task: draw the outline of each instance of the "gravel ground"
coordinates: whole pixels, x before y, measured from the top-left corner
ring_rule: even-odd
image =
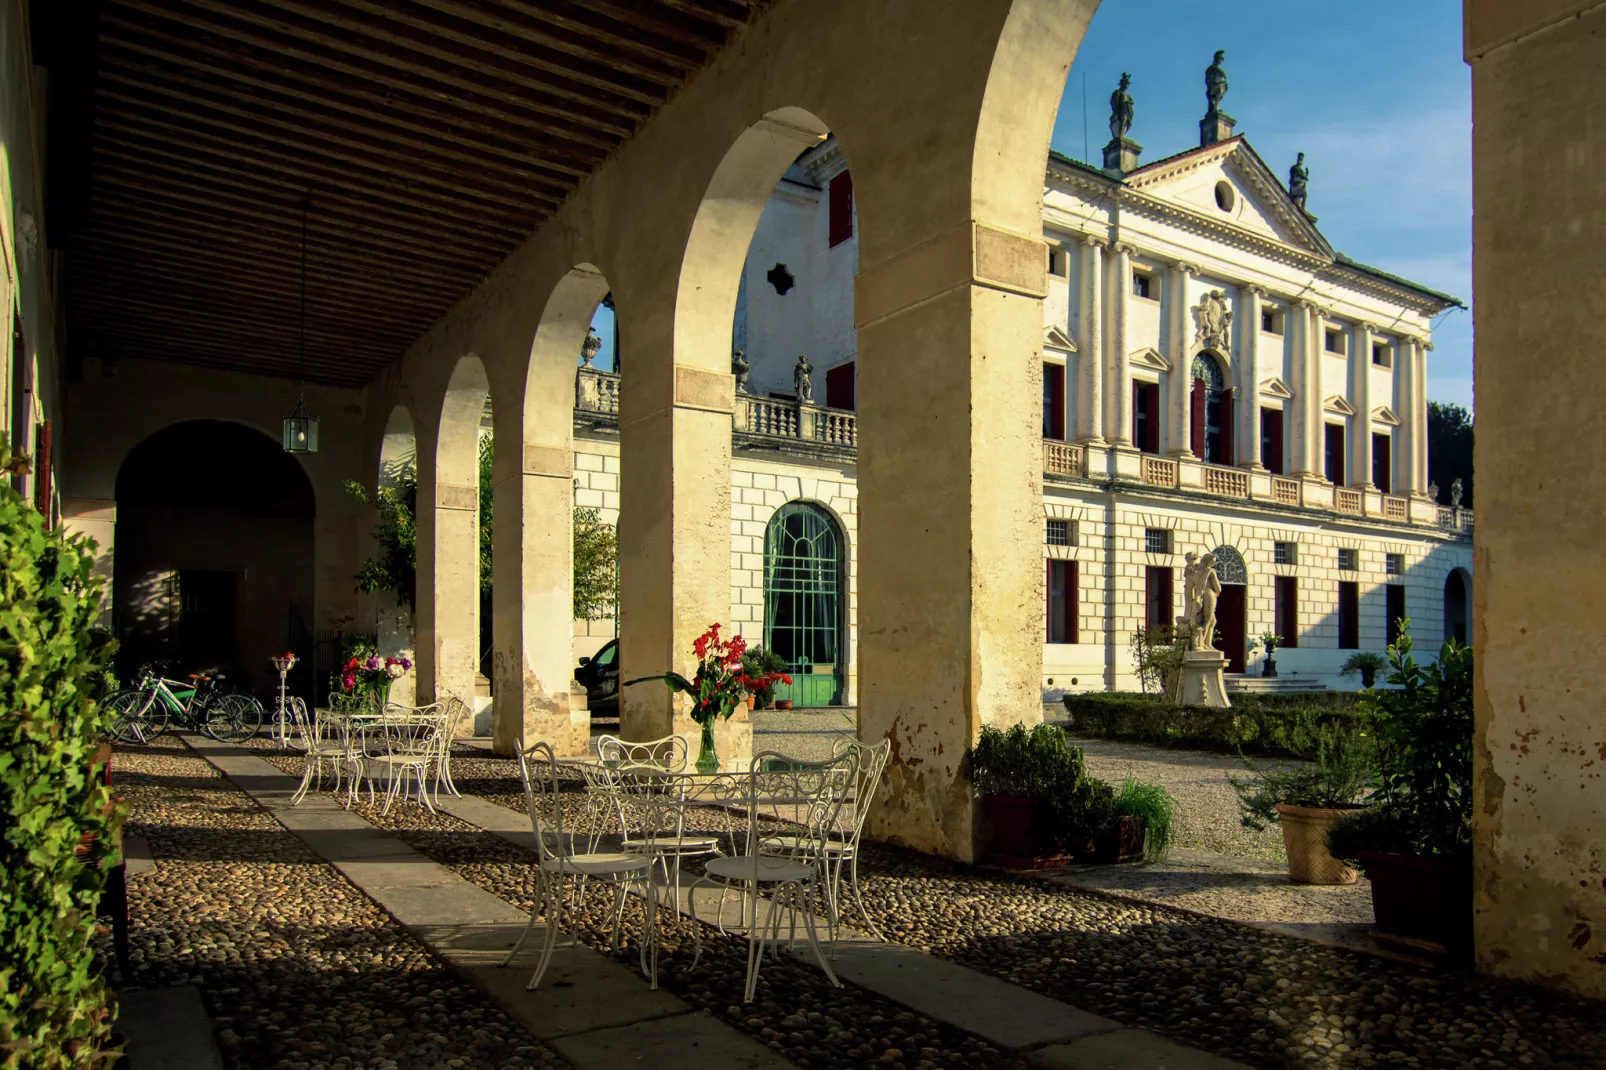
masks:
[[[1342,1070],[1378,1066],[1450,1068],[1551,1067],[1578,1070],[1606,1067],[1606,1007],[1544,989],[1366,955],[1193,914],[958,865],[872,844],[865,853],[866,902],[884,932],[900,942],[988,972],[1084,1008],[1259,1067],[1320,1066]],[[459,783],[517,810],[524,808],[507,760],[479,757],[458,763]],[[1219,776],[1226,760],[1214,755]],[[1179,753],[1155,752],[1169,762]]]
[[[227,1067],[282,1070],[436,1070],[460,1067],[498,1069],[567,1065],[473,990],[458,981],[399,925],[177,739],[168,735],[149,747],[118,747],[115,760],[117,787],[132,806],[128,832],[148,838],[158,869],[129,879],[132,988],[196,984],[215,1023]]]

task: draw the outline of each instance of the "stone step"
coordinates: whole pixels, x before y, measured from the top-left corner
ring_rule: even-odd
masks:
[[[1225,678],[1226,688],[1229,693],[1268,693],[1324,691],[1329,689],[1315,677],[1289,674],[1268,678],[1256,675],[1238,674],[1227,674]]]

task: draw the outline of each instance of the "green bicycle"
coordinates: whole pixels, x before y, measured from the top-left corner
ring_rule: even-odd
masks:
[[[161,735],[172,724],[199,731],[221,742],[239,742],[259,732],[263,716],[262,704],[250,694],[219,691],[220,679],[202,674],[190,674],[187,683],[162,677],[155,667],[147,666],[141,670],[138,686],[112,693],[102,701],[112,718],[109,734],[118,741],[133,744],[147,743]]]

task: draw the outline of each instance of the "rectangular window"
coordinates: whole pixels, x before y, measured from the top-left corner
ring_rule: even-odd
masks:
[[[1401,553],[1389,553],[1385,555],[1385,572],[1389,575],[1403,575],[1404,571],[1404,555]]]
[[[1274,542],[1274,563],[1281,565],[1297,565],[1297,544],[1293,542]]]
[[[1069,546],[1074,545],[1072,521],[1065,519],[1051,519],[1047,519],[1046,540],[1047,545],[1056,546]]]
[[[1345,427],[1340,424],[1325,424],[1325,477],[1336,486],[1345,486]]]
[[[1392,367],[1392,346],[1386,342],[1374,342],[1372,348],[1372,363],[1377,366],[1388,368]]]
[[[1262,463],[1272,474],[1284,475],[1283,447],[1284,443],[1284,412],[1280,409],[1263,408],[1261,412],[1261,451]]]
[[[1261,330],[1266,333],[1280,335],[1284,334],[1283,315],[1281,310],[1269,307],[1263,307],[1261,311]]]
[[[1372,483],[1385,495],[1391,493],[1391,436],[1387,434],[1374,433],[1372,437]]]
[[[1324,347],[1326,352],[1341,355],[1345,354],[1345,334],[1342,330],[1327,328],[1324,334]]]
[[[1172,530],[1163,528],[1146,528],[1145,533],[1145,551],[1152,554],[1169,554],[1173,552]]]
[[[1297,578],[1288,576],[1279,576],[1275,578],[1274,632],[1281,637],[1280,646],[1295,649],[1298,645],[1298,593]]]
[[[1132,278],[1132,292],[1134,296],[1142,298],[1153,299],[1152,291],[1153,287],[1152,277],[1146,273],[1134,271]]]
[[[1058,644],[1074,644],[1078,642],[1078,570],[1076,561],[1052,560],[1047,563],[1048,569],[1048,642]]]
[[[1359,648],[1359,606],[1358,583],[1353,581],[1340,581],[1338,585],[1338,613],[1339,649],[1353,650]]]
[[[1338,568],[1342,571],[1359,571],[1359,550],[1352,548],[1339,548],[1338,553]]]
[[[856,404],[856,374],[854,361],[849,361],[827,370],[825,375],[826,387],[826,406],[830,408],[853,411]]]
[[[1067,251],[1060,248],[1050,247],[1048,251],[1048,274],[1064,278],[1067,274]]]
[[[1133,443],[1136,448],[1145,453],[1159,453],[1159,414],[1160,390],[1158,384],[1134,381],[1133,424]]]
[[[1065,436],[1065,365],[1045,362],[1043,380],[1043,437],[1047,439],[1063,440]]]
[[[1146,606],[1145,619],[1147,628],[1166,627],[1173,625],[1172,597],[1173,593],[1173,570],[1167,566],[1147,566],[1146,571]]]
[[[831,248],[853,238],[853,186],[850,172],[844,171],[831,179],[828,188],[828,241]]]
[[[1399,622],[1407,616],[1406,609],[1405,588],[1403,584],[1394,584],[1386,587],[1386,611],[1387,615],[1386,628],[1387,643],[1391,646],[1397,642],[1400,636]]]

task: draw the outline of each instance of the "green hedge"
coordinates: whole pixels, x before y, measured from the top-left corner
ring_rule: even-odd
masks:
[[[1067,728],[1077,735],[1199,749],[1311,758],[1316,752],[1320,740],[1328,735],[1344,740],[1366,730],[1371,718],[1357,706],[1358,692],[1324,692],[1259,694],[1234,694],[1231,708],[1173,705],[1136,692],[1068,694],[1062,699],[1068,714]]]
[[[104,879],[98,862],[79,861],[75,851],[86,833],[109,845],[121,818],[90,768],[105,727],[93,699],[109,660],[111,645],[91,632],[101,604],[101,584],[92,577],[89,544],[46,531],[38,513],[5,481],[0,483],[0,934],[0,1067],[60,1070],[94,1065],[108,1041],[110,995],[95,967],[90,942]],[[0,475],[12,464],[8,451],[0,447]]]

